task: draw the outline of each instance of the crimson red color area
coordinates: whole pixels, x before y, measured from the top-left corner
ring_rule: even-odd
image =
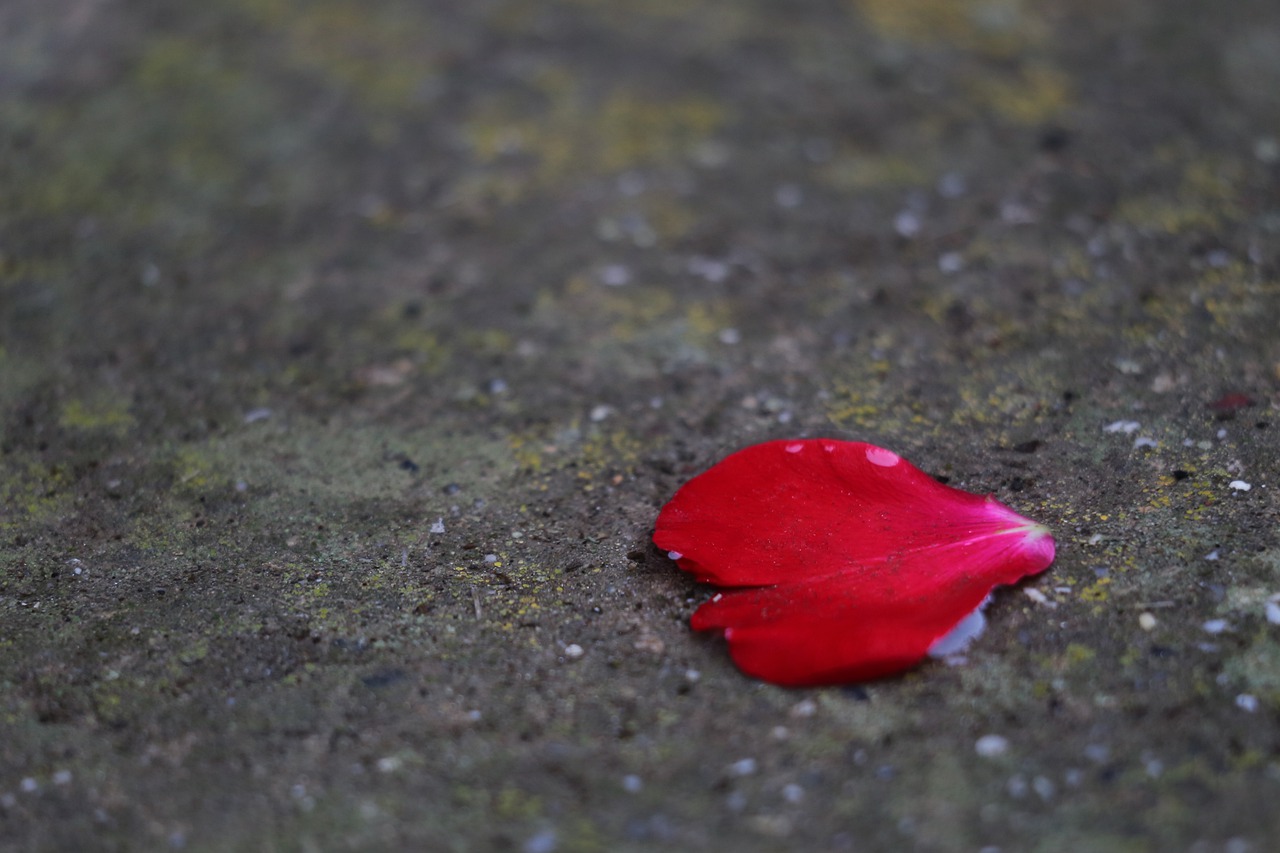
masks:
[[[1054,557],[1054,542],[1046,528],[1020,516],[992,498],[944,486],[889,450],[865,443],[818,439],[772,441],[741,449],[684,485],[659,514],[653,541],[696,579],[725,589],[695,611],[690,624],[695,630],[723,632],[734,660],[745,673],[779,685],[797,686],[855,682],[886,676],[915,666],[954,629],[984,605],[992,589],[1047,569]]]

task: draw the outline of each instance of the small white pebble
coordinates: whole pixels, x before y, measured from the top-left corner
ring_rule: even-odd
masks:
[[[53,782],[58,785],[65,785],[70,783],[72,779],[72,773],[68,770],[63,769],[55,772],[52,777]]]
[[[32,793],[38,790],[39,786],[37,780],[32,777],[24,777],[20,783],[20,789],[25,793]]]
[[[618,287],[626,285],[630,282],[632,277],[631,272],[626,266],[619,264],[612,264],[604,267],[601,271],[600,278],[603,284],[612,287]]]
[[[1229,630],[1229,623],[1224,619],[1212,619],[1204,622],[1201,627],[1207,633],[1213,635],[1217,635]]]
[[[403,759],[399,756],[387,756],[377,760],[376,765],[378,771],[384,773],[391,773],[400,769],[404,764]],[[305,788],[299,793],[295,791],[295,796],[300,797],[305,795]],[[298,789],[302,786],[294,786]]]
[[[741,342],[741,335],[738,329],[730,327],[721,330],[718,334],[718,338],[721,343],[727,345],[735,345]]]
[[[1096,545],[1103,541],[1103,534],[1096,533],[1091,535],[1088,541],[1088,545]]]
[[[687,681],[691,683],[697,683],[701,678],[701,674],[699,670],[693,669],[689,669],[685,671],[684,676]]]
[[[1122,433],[1128,435],[1137,431],[1142,426],[1138,421],[1118,420],[1104,427],[1103,431],[1107,433]]]
[[[1250,483],[1242,480],[1234,480],[1230,482],[1229,487],[1234,490],[1243,492],[1247,492],[1251,490],[1252,486]]]
[[[731,765],[729,769],[732,775],[739,776],[747,776],[755,773],[757,769],[757,763],[755,759],[751,758],[744,758]]]
[[[243,420],[244,424],[250,424],[269,419],[273,413],[270,408],[261,407],[252,409],[244,415]]]
[[[1249,713],[1256,713],[1260,706],[1258,698],[1251,694],[1242,693],[1235,697],[1235,703],[1237,707]]]
[[[1228,434],[1226,429],[1222,428],[1217,431],[1216,436],[1219,440],[1225,440]]]
[[[1134,449],[1151,448],[1158,448],[1158,442],[1150,437],[1142,436],[1135,440],[1133,447]]]
[[[772,728],[771,735],[775,740],[782,741],[789,739],[790,735],[790,730],[785,726],[779,725]]]
[[[558,836],[554,829],[546,829],[537,833],[526,840],[523,846],[524,853],[551,853],[558,848]]]
[[[1204,559],[1208,561],[1217,561],[1219,558],[1219,551],[1216,549],[1206,555]]]
[[[601,422],[613,415],[615,411],[613,407],[605,404],[594,406],[588,415],[592,422]]]
[[[567,645],[564,649],[564,656],[570,660],[576,660],[580,658],[585,654],[585,650],[578,644],[574,643]]]
[[[804,699],[793,705],[788,714],[794,718],[806,718],[814,716],[817,710],[817,706],[815,701],[811,699]]]
[[[682,552],[672,550],[667,553],[668,558],[673,561],[677,561],[683,558]]]
[[[964,257],[962,253],[955,251],[945,253],[938,258],[938,265],[939,271],[945,274],[953,274],[962,270],[964,266]]]
[[[430,527],[429,532],[433,534],[442,534],[446,532],[444,523],[442,518],[438,518]]]
[[[980,757],[993,758],[1001,756],[1007,753],[1009,749],[1009,742],[1007,738],[997,734],[988,734],[977,739],[974,747],[976,752]]]
[[[1107,761],[1110,756],[1110,748],[1104,744],[1088,744],[1083,751],[1085,757],[1091,761],[1101,764]]]
[[[1040,590],[1032,587],[1023,588],[1024,595],[1033,601],[1039,604],[1048,604],[1048,597]]]
[[[1138,618],[1139,626],[1145,631],[1151,631],[1157,626],[1157,618],[1151,612],[1142,612]]]
[[[1274,596],[1265,604],[1265,613],[1268,623],[1276,625],[1280,625],[1280,599]]]
[[[793,783],[789,783],[783,787],[782,792],[783,798],[789,803],[796,804],[802,801],[804,797],[804,790],[799,784]]]
[[[630,774],[623,777],[622,784],[623,789],[629,793],[637,793],[641,791],[643,787],[643,781],[638,775]]]
[[[900,237],[909,238],[916,236],[921,231],[921,223],[919,217],[914,213],[910,211],[905,211],[898,213],[894,220],[894,230]]]
[[[484,560],[485,564],[492,564],[497,563],[499,559],[497,555],[491,553],[484,555]]]

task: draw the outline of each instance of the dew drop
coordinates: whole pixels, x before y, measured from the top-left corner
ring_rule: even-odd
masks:
[[[895,453],[887,449],[876,447],[868,447],[866,451],[866,458],[873,464],[882,467],[892,467],[896,465],[900,462],[900,457]]]

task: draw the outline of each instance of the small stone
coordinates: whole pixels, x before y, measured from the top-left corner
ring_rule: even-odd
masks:
[[[755,773],[758,765],[754,758],[744,758],[731,765],[729,769],[731,774],[735,776],[747,776]]]
[[[446,532],[444,523],[442,518],[438,518],[430,527],[429,532],[433,534],[442,534]]]
[[[1008,739],[998,734],[990,734],[980,737],[975,743],[975,751],[980,757],[989,758],[999,757],[1007,753],[1010,745]]]
[[[1229,630],[1229,623],[1224,619],[1214,619],[1205,621],[1202,625],[1202,630],[1211,635],[1217,635]]]
[[[1138,430],[1141,426],[1140,422],[1127,420],[1119,420],[1111,423],[1104,427],[1103,431],[1107,433],[1121,433],[1128,435]]]
[[[1151,612],[1142,612],[1138,618],[1139,625],[1143,631],[1151,631],[1157,626],[1157,618]]]
[[[915,236],[921,231],[921,223],[919,217],[914,213],[910,211],[902,211],[895,217],[894,224],[894,229],[897,234],[904,238],[910,238]]]
[[[564,654],[567,659],[572,660],[577,660],[584,656],[585,650],[579,644],[573,643],[568,645],[564,649]]]
[[[626,266],[619,264],[612,264],[606,266],[601,270],[600,277],[601,282],[607,286],[614,287],[619,287],[624,286],[630,282],[632,278],[631,272]]]
[[[597,423],[601,422],[613,415],[615,411],[613,407],[605,404],[595,406],[590,412],[589,415],[590,420]]]
[[[1250,483],[1242,480],[1234,480],[1230,482],[1229,487],[1234,490],[1243,492],[1247,492],[1251,490],[1252,486]]]
[[[1240,694],[1235,697],[1235,703],[1237,707],[1249,713],[1256,713],[1260,706],[1258,698],[1251,694]]]
[[[524,853],[551,853],[558,848],[558,836],[554,829],[546,829],[537,833],[526,840],[523,846]]]
[[[803,787],[798,784],[791,783],[784,786],[782,790],[783,798],[789,803],[796,804],[802,801],[805,793]]]
[[[638,775],[630,774],[623,777],[622,784],[623,789],[629,793],[637,793],[641,791],[643,787],[643,781]]]
[[[1268,600],[1265,606],[1265,615],[1268,623],[1275,625],[1280,625],[1280,597],[1274,596]]]

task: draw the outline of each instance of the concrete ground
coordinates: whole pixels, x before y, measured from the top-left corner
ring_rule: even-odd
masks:
[[[647,0],[206,0],[6,0],[0,7],[0,850],[252,850],[639,851],[656,850],[1267,851],[1280,840],[1280,502],[1280,6],[1272,0]],[[720,641],[690,633],[686,618],[707,595],[648,542],[657,510],[682,482],[736,448],[769,438],[821,435],[879,442],[954,485],[990,494],[1054,529],[1059,558],[1047,574],[996,595],[988,631],[960,666],[930,663],[901,678],[841,689],[782,690],[741,676]]]

